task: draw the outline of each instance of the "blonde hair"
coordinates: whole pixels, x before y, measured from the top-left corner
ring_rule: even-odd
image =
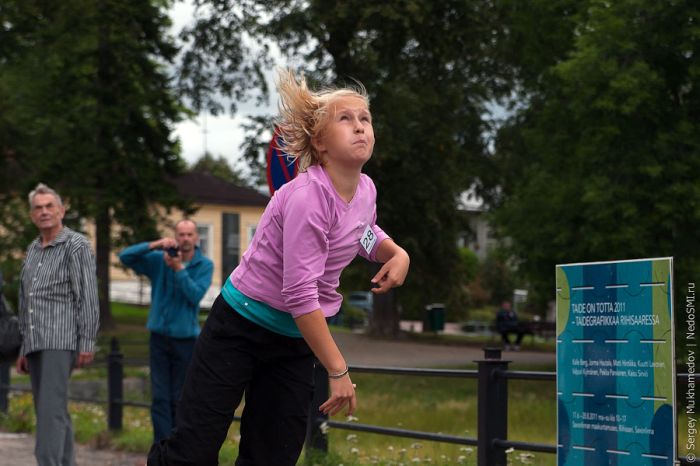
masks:
[[[312,143],[312,139],[321,135],[331,117],[328,105],[338,98],[353,97],[362,99],[369,109],[369,100],[365,87],[360,83],[356,81],[356,87],[351,87],[332,89],[328,88],[314,92],[309,89],[304,76],[297,77],[293,71],[281,69],[278,74],[277,87],[280,97],[279,111],[280,117],[277,122],[278,129],[284,145],[283,151],[293,160],[298,159],[300,172],[312,165],[322,165],[323,161],[320,155]]]

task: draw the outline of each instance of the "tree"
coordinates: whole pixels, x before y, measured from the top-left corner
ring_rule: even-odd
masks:
[[[207,2],[203,0],[197,4],[211,6],[197,24],[206,24],[216,42],[206,52],[226,49],[230,43],[215,32],[229,30],[234,16],[234,28],[246,25],[246,31],[263,44],[267,40],[277,44],[294,63],[303,63],[307,76],[318,84],[352,84],[355,78],[366,85],[370,94],[377,142],[373,159],[365,168],[377,183],[379,222],[412,256],[411,273],[401,292],[401,302],[408,311],[420,312],[425,303],[450,299],[453,293],[460,292],[463,279],[456,242],[458,231],[465,227],[455,213],[457,196],[469,187],[487,149],[483,136],[488,125],[484,118],[486,102],[502,87],[496,76],[497,66],[491,59],[492,36],[497,25],[491,3],[476,1],[396,1],[367,3],[358,0],[293,2],[288,0],[226,1]],[[249,127],[253,146],[246,154],[256,164],[261,158],[261,141],[254,138],[266,120],[260,119]],[[399,330],[397,325],[378,331],[393,335]],[[367,269],[362,287],[368,288],[370,274]],[[221,11],[236,11],[228,16],[220,15]],[[387,312],[396,313],[396,307],[390,305]]]
[[[191,171],[197,171],[209,173],[238,186],[250,187],[250,182],[239,171],[235,170],[223,156],[214,157],[208,152],[207,152],[195,162],[190,168]]]
[[[253,95],[260,104],[266,100],[268,93],[265,68],[272,66],[273,61],[269,53],[269,44],[256,35],[256,31],[259,16],[266,16],[266,12],[260,9],[257,0],[192,0],[195,10],[193,21],[178,34],[183,46],[177,74],[177,87],[182,96],[187,98],[192,108],[197,112],[204,110],[217,114],[225,110],[227,103],[230,111],[235,112],[239,103],[245,101]]]
[[[25,199],[0,194],[0,215],[2,219],[0,226],[0,272],[3,276],[5,284],[4,295],[11,303],[13,308],[17,309],[19,286],[19,276],[22,264],[22,258],[17,255],[17,251],[23,251],[37,235],[29,217],[29,206]]]
[[[576,35],[565,54],[538,72],[539,85],[530,85],[530,101],[502,129],[498,138],[498,161],[502,169],[502,191],[495,217],[503,235],[512,239],[512,252],[518,256],[520,270],[528,276],[541,302],[552,296],[555,263],[674,255],[677,278],[683,283],[700,273],[695,233],[700,227],[700,182],[700,127],[698,79],[700,68],[697,52],[700,40],[695,31],[700,12],[694,1],[645,2],[634,0],[623,0],[615,2],[590,1],[574,16]]]
[[[155,236],[155,205],[186,208],[169,180],[184,169],[177,143],[171,136],[172,124],[182,118],[184,109],[180,104],[166,69],[178,51],[165,33],[169,22],[164,10],[168,2],[146,2],[139,0],[78,0],[56,4],[37,1],[4,1],[0,9],[0,34],[11,46],[0,48],[0,102],[7,103],[0,115],[0,134],[10,136],[1,143],[3,161],[18,160],[23,177],[0,187],[6,193],[26,193],[39,179],[56,187],[70,203],[71,210],[96,221],[96,251],[102,325],[110,326],[111,318],[108,296],[109,278],[109,255],[112,241]],[[123,226],[116,236],[111,228],[114,221]]]

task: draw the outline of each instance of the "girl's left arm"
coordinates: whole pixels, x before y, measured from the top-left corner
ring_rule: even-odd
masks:
[[[329,374],[337,374],[336,377],[329,377],[330,397],[319,408],[324,414],[334,415],[347,405],[347,416],[351,415],[354,411],[357,403],[354,385],[347,370],[347,365],[331,334],[322,311],[318,309],[310,313],[304,314],[295,319],[296,324],[310,348]]]
[[[384,264],[377,274],[370,281],[379,287],[372,288],[372,292],[378,294],[385,293],[391,289],[402,285],[408,272],[410,259],[406,251],[389,238],[387,238],[379,244],[376,254],[376,260]]]

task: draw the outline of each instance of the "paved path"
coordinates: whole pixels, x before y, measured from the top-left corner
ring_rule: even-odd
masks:
[[[0,466],[33,466],[37,464],[33,455],[34,445],[34,437],[27,434],[18,434],[0,433]],[[139,455],[103,450],[97,450],[81,445],[76,445],[76,458],[77,466],[133,466],[145,463],[145,455]]]
[[[483,351],[476,347],[455,346],[424,344],[405,341],[376,340],[357,333],[341,333],[334,336],[349,364],[375,366],[398,367],[450,367],[467,365],[483,357]],[[26,434],[10,434],[0,432],[0,466],[32,466],[36,464],[33,455],[34,437]],[[97,450],[81,445],[77,445],[77,466],[133,466],[143,464],[146,456],[103,450]],[[519,363],[536,364],[553,364],[556,356],[552,353],[521,351],[519,352],[504,352],[503,358],[513,361],[513,367],[517,369]]]
[[[438,367],[463,366],[483,358],[483,350],[478,347],[424,344],[406,341],[375,340],[360,334],[335,334],[334,337],[349,364],[376,366],[401,367]],[[503,353],[503,358],[512,361],[514,368],[523,363],[542,365],[555,363],[555,353],[524,351],[509,351]]]

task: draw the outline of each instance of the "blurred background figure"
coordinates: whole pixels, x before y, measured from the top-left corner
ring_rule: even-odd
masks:
[[[36,436],[35,455],[39,466],[50,465],[70,466],[75,465],[72,422],[67,407],[69,378],[74,367],[82,367],[92,362],[99,323],[99,309],[94,255],[86,237],[62,225],[65,209],[58,193],[44,184],[40,184],[29,194],[30,216],[40,235],[28,247],[20,278],[19,315],[22,344],[16,366],[18,373],[29,373],[36,414]]]
[[[149,345],[152,396],[151,413],[155,443],[168,436],[175,423],[176,403],[180,397],[185,378],[186,371],[191,359],[196,339],[200,332],[198,317],[200,302],[211,284],[213,269],[213,262],[201,254],[198,244],[199,238],[195,221],[184,219],[175,224],[175,238],[168,237],[149,242],[138,243],[124,249],[119,256],[122,263],[139,274],[147,276],[151,282],[151,305],[147,325],[150,332]]]
[[[510,301],[503,301],[499,310],[496,316],[496,327],[501,336],[505,350],[512,350],[519,351],[522,340],[524,334],[520,329],[518,317],[516,313],[513,309]],[[513,345],[510,339],[510,335],[515,335],[515,341]]]

